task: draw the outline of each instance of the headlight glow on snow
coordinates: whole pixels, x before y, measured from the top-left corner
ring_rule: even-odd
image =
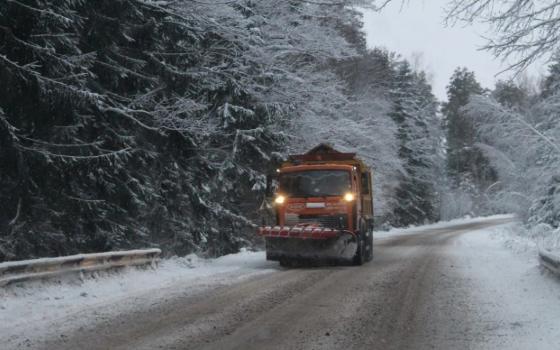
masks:
[[[349,192],[344,195],[344,200],[348,202],[350,202],[354,200],[355,198],[354,194],[350,192]]]
[[[286,198],[282,195],[277,195],[274,201],[277,204],[283,204],[285,202]]]

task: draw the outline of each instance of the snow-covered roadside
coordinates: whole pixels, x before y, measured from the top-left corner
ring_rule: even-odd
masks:
[[[178,293],[184,294],[197,292],[220,285],[227,285],[254,276],[278,271],[277,264],[265,261],[264,252],[255,252],[243,251],[237,254],[228,255],[217,259],[201,259],[193,255],[182,258],[174,258],[162,261],[157,269],[142,270],[133,268],[111,273],[105,273],[95,277],[87,277],[83,280],[68,278],[60,281],[27,283],[0,289],[0,344],[7,344],[7,337],[23,326],[36,337],[40,334],[49,332],[50,326],[63,319],[72,319],[72,327],[78,328],[81,322],[89,322],[85,316],[102,312],[105,317],[139,307],[155,293],[163,299]]]
[[[522,255],[530,259],[534,259],[538,256],[539,250],[551,252],[554,256],[559,256],[560,252],[560,229],[554,229],[544,223],[530,228],[528,228],[518,222],[494,227],[490,232],[490,237],[501,242],[513,252],[518,255]]]
[[[434,229],[442,229],[463,224],[480,223],[491,221],[499,219],[513,219],[516,217],[512,214],[501,214],[499,215],[495,215],[484,217],[480,217],[474,218],[468,217],[438,222],[433,224],[418,226],[412,226],[405,228],[394,228],[387,231],[378,231],[374,232],[374,239],[382,239],[405,235],[415,234],[422,231]]]
[[[83,281],[76,278],[67,278],[60,281],[27,283],[0,289],[0,341],[7,328],[13,329],[23,324],[41,323],[47,325],[50,321],[59,319],[72,314],[78,314],[101,305],[115,305],[114,312],[120,312],[123,307],[134,307],[132,300],[156,292],[160,294],[171,293],[180,288],[183,293],[187,290],[196,291],[218,285],[231,283],[260,274],[273,272],[279,270],[277,262],[266,262],[264,252],[255,252],[243,251],[237,254],[228,255],[217,259],[201,259],[192,254],[186,257],[163,260],[156,270],[127,269],[112,273],[105,273],[95,277],[86,277]],[[488,221],[501,218],[512,218],[508,215],[498,215],[484,218],[465,218],[423,226],[420,226],[375,233],[376,240],[399,235],[413,234],[426,229],[443,228],[467,223]]]
[[[210,260],[200,259],[193,255],[187,257],[164,260],[156,270],[144,270],[132,269],[104,274],[96,278],[87,278],[82,281],[75,279],[67,279],[59,282],[31,283],[0,289],[0,344],[4,344],[5,348],[19,348],[26,334],[32,334],[36,342],[43,335],[51,334],[54,330],[61,334],[70,333],[89,323],[109,319],[120,313],[126,314],[153,304],[161,303],[178,296],[190,295],[220,286],[229,285],[258,275],[273,273],[281,270],[276,262],[266,262],[264,252],[244,252]],[[402,235],[414,234],[425,230],[442,229],[458,225],[512,218],[508,214],[483,218],[461,219],[429,225],[374,233],[376,240]],[[504,242],[521,247],[529,246],[530,241],[512,236],[512,228],[520,224],[513,224],[485,230],[487,238],[504,249]],[[530,248],[516,248],[532,257],[528,260],[533,266],[538,263]]]
[[[496,226],[488,230],[489,238],[500,243],[509,249],[513,253],[523,259],[530,260],[534,263],[538,256],[538,239],[531,235],[527,229],[519,222]]]
[[[476,316],[471,322],[472,332],[478,334],[478,341],[472,348],[479,349],[520,349],[548,350],[557,349],[560,342],[560,280],[540,265],[538,257],[539,247],[549,249],[555,252],[560,251],[560,230],[555,231],[543,224],[527,230],[518,220],[505,224],[469,232],[459,236],[448,249],[448,253],[455,262],[449,267],[450,273],[457,276],[466,283],[470,297],[469,312]],[[376,238],[383,240],[391,237],[414,234],[430,228],[437,229],[464,224],[499,219],[515,218],[510,215],[500,215],[484,218],[460,219],[407,229],[394,229],[387,232],[376,232]]]
[[[519,223],[510,223],[461,235],[449,249],[449,253],[456,262],[452,268],[469,284],[469,289],[472,299],[470,308],[481,317],[473,327],[480,335],[480,343],[474,348],[481,349],[557,349],[560,342],[560,284],[557,278],[543,271],[538,262],[536,243],[519,232]]]

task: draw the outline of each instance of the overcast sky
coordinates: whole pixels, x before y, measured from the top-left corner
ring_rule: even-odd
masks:
[[[411,0],[410,4],[401,8],[401,1],[395,0],[379,13],[367,10],[364,14],[364,27],[367,34],[368,46],[372,47],[381,46],[398,53],[408,60],[422,54],[422,67],[431,75],[435,94],[441,100],[446,100],[446,86],[453,71],[458,66],[465,66],[474,71],[479,82],[485,87],[492,88],[496,79],[508,78],[508,74],[501,75],[496,78],[495,75],[503,69],[500,61],[493,58],[489,52],[477,50],[486,42],[480,35],[486,33],[486,28],[481,25],[469,26],[459,25],[452,27],[447,27],[443,24],[445,0]],[[531,74],[536,75],[547,70],[534,65],[530,69]]]

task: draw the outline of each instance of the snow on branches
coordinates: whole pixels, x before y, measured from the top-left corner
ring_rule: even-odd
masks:
[[[408,160],[394,158],[398,143],[397,126],[389,116],[394,102],[389,91],[392,83],[394,59],[384,52],[368,52],[357,7],[371,4],[367,0],[323,1],[229,1],[225,2],[121,0],[82,1],[8,0],[0,3],[0,50],[0,246],[0,260],[152,245],[163,246],[168,253],[204,252],[223,255],[250,243],[263,195],[264,177],[288,151],[327,139],[343,149],[356,150],[380,171],[376,189],[387,197],[394,195],[393,177]],[[428,152],[425,130],[414,134],[419,152]],[[416,109],[414,118],[432,117],[429,103]],[[360,63],[360,71],[353,70],[353,63]]]

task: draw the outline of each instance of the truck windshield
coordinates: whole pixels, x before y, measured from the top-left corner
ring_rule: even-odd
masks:
[[[291,197],[309,197],[340,196],[351,189],[350,172],[343,170],[318,170],[316,171],[308,171],[285,173],[279,177],[279,188],[280,192]]]

